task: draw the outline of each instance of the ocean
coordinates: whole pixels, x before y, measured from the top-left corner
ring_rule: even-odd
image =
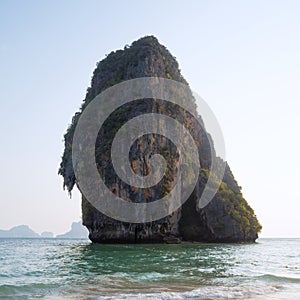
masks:
[[[74,239],[65,240],[53,239],[0,239],[0,299],[45,299],[49,300],[58,299],[115,299],[300,299],[300,239],[266,239],[260,238],[255,244],[178,244],[174,245],[164,244],[110,245],[95,245],[86,240]]]

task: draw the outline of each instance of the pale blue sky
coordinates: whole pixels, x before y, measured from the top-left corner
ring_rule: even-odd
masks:
[[[1,138],[0,175],[0,228],[8,228],[20,224],[27,224],[39,232],[46,230],[61,233],[68,229],[72,221],[80,219],[80,199],[77,192],[69,199],[67,193],[62,190],[62,179],[56,175],[63,148],[62,138],[73,114],[80,107],[97,61],[113,50],[121,48],[142,36],[153,34],[177,57],[183,74],[193,88],[211,107],[218,118],[224,134],[227,151],[227,159],[249,203],[255,210],[264,228],[262,235],[267,236],[300,236],[300,191],[299,187],[300,151],[299,131],[300,127],[300,1],[106,1],[17,1],[1,0],[0,5],[0,134]]]

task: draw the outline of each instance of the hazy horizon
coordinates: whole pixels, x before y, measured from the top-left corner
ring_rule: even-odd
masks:
[[[248,202],[254,210],[263,227],[260,237],[300,237],[299,214],[300,208],[299,173],[300,162],[298,156],[300,152],[299,130],[300,92],[299,82],[300,74],[300,20],[299,15],[300,3],[296,1],[206,2],[191,1],[187,4],[180,1],[165,2],[153,1],[149,2],[111,3],[72,1],[48,1],[40,2],[0,1],[0,58],[1,136],[0,179],[2,191],[0,203],[0,229],[9,229],[14,226],[25,224],[37,232],[51,231],[56,235],[68,231],[72,223],[81,219],[81,204],[79,192],[74,190],[70,200],[67,192],[62,189],[63,180],[57,174],[63,149],[63,137],[74,113],[80,108],[96,64],[112,51],[119,49],[145,35],[154,35],[177,58],[182,74],[192,87],[211,107],[218,119],[224,134],[227,160]]]

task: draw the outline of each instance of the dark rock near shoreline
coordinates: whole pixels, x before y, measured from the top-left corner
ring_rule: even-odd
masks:
[[[217,193],[211,202],[203,209],[198,208],[198,201],[208,179],[212,153],[209,141],[210,137],[204,129],[197,126],[197,121],[202,123],[201,116],[196,120],[185,111],[158,99],[142,99],[116,110],[105,123],[99,132],[95,150],[97,166],[100,174],[111,191],[128,201],[139,202],[151,202],[156,198],[160,198],[171,190],[176,180],[178,161],[178,153],[175,147],[166,138],[152,134],[140,138],[131,146],[130,159],[133,170],[139,174],[146,175],[149,169],[151,155],[162,152],[168,164],[167,173],[157,186],[145,189],[140,189],[130,186],[117,177],[114,171],[110,157],[111,144],[116,132],[127,120],[144,113],[165,113],[178,120],[188,128],[197,144],[201,166],[198,182],[192,194],[182,207],[167,217],[150,223],[138,224],[121,222],[107,216],[98,211],[82,196],[82,202],[83,224],[88,228],[91,241],[97,243],[177,243],[181,241],[218,242],[252,242],[256,240],[261,227],[252,209],[243,197],[240,189],[227,163],[218,158],[218,164],[226,164],[225,175]],[[129,47],[111,53],[97,65],[93,75],[91,86],[88,90],[80,111],[73,117],[72,122],[65,136],[65,149],[59,171],[64,179],[64,186],[71,192],[76,182],[72,164],[72,143],[74,131],[81,113],[94,97],[109,87],[126,80],[142,77],[161,77],[175,80],[187,84],[181,74],[176,60],[165,47],[160,44],[155,37],[149,36],[136,41]],[[190,109],[196,112],[196,104],[190,99]]]

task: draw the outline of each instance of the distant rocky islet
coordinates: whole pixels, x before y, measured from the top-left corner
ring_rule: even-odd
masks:
[[[55,236],[52,232],[48,231],[43,232],[40,234],[37,233],[33,230],[27,225],[21,225],[10,228],[12,229],[6,230],[0,230],[0,238],[86,238],[88,237],[88,233],[87,229],[83,226],[81,221],[77,222],[73,222],[71,226],[71,230],[63,234]]]

